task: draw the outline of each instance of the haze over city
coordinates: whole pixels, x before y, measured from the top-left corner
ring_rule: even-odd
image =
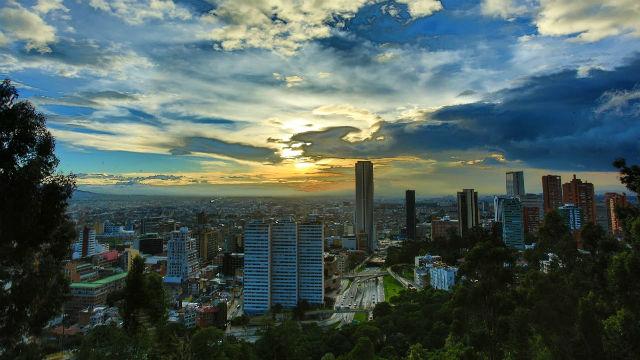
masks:
[[[0,0],[0,360],[31,359],[61,360],[166,359],[215,360],[282,360],[637,359],[640,352],[640,109],[640,0]]]
[[[372,159],[376,168],[376,196],[401,196],[406,188],[417,189],[417,197],[453,194],[460,188],[472,186],[483,194],[501,194],[505,171],[525,170],[528,191],[541,192],[539,177],[550,172],[568,180],[573,173],[593,183],[598,192],[623,190],[610,163],[619,156],[637,164],[640,133],[637,101],[640,97],[640,11],[634,0],[623,0],[601,5],[599,1],[534,1],[500,0],[466,1],[409,0],[395,1],[335,0],[319,2],[196,0],[113,1],[9,0],[0,4],[0,76],[12,78],[22,98],[30,101],[47,116],[49,129],[55,135],[61,172],[76,174],[80,190],[118,194],[224,195],[349,195],[353,193],[353,166],[357,160]]]

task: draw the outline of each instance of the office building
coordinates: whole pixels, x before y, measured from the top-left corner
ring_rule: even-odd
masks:
[[[373,164],[369,161],[358,161],[355,166],[356,197],[355,206],[355,233],[365,238],[365,248],[359,248],[359,250],[364,250],[368,252],[374,251],[377,247],[377,241],[375,232],[374,213],[374,206],[373,201],[374,195]]]
[[[263,313],[269,310],[271,303],[270,299],[271,295],[270,281],[271,275],[271,228],[270,224],[259,222],[252,222],[245,227],[244,234],[244,279],[243,300],[244,312],[248,314],[254,314]]]
[[[244,276],[244,311],[248,314],[257,314],[267,312],[274,304],[279,304],[286,308],[294,308],[300,300],[306,300],[311,304],[322,304],[324,300],[324,289],[323,230],[324,226],[320,223],[306,223],[298,224],[290,219],[271,223],[253,222],[246,226],[245,233]]]
[[[70,295],[64,306],[66,315],[69,315],[72,321],[76,321],[78,317],[79,312],[85,309],[91,310],[99,306],[106,304],[107,298],[109,294],[122,290],[125,286],[126,282],[127,272],[123,272],[97,280],[85,282],[77,282],[71,283],[69,287],[70,291]]]
[[[319,222],[314,223],[303,223],[298,225],[298,294],[299,300],[305,300],[311,304],[322,304],[324,301],[324,267],[323,248],[324,226]]]
[[[583,214],[582,209],[577,206],[573,204],[566,204],[558,208],[559,213],[564,217],[565,223],[569,229],[573,232],[578,231],[582,228],[583,222]]]
[[[463,189],[463,191],[457,193],[457,200],[459,229],[459,233],[462,237],[471,229],[479,224],[478,195],[473,189]]]
[[[622,194],[610,192],[607,193],[605,193],[604,199],[605,205],[607,212],[608,228],[611,233],[617,236],[622,235],[622,224],[619,217],[616,208],[627,206],[626,194]]]
[[[199,269],[198,256],[196,244],[196,240],[191,237],[188,227],[182,227],[170,233],[170,239],[167,244],[167,271],[166,276],[169,278],[179,279],[185,281],[196,276]]]
[[[551,211],[556,210],[563,205],[563,198],[562,189],[561,176],[557,175],[546,175],[542,177],[543,199],[544,213],[547,213]]]
[[[523,208],[520,199],[515,197],[512,197],[504,199],[501,221],[502,229],[502,239],[505,245],[521,250],[524,250],[524,236],[523,213]]]
[[[525,194],[524,180],[524,176],[523,171],[515,171],[511,172],[506,172],[506,195],[512,197],[521,196]]]
[[[416,209],[415,194],[415,190],[406,190],[405,195],[405,201],[406,223],[406,236],[407,240],[416,240]]]
[[[81,247],[81,257],[83,258],[95,255],[97,252],[96,230],[92,229],[85,226],[82,232],[80,237]]]

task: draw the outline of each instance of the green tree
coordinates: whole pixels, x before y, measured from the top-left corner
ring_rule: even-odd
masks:
[[[44,115],[37,112],[30,102],[18,101],[18,93],[8,79],[0,83],[0,328],[0,347],[8,357],[25,338],[39,334],[43,326],[56,314],[60,312],[68,286],[63,270],[62,261],[69,256],[70,245],[75,236],[75,231],[66,213],[67,203],[75,188],[74,177],[55,174],[58,161],[54,153],[54,139],[46,127]]]
[[[224,334],[221,330],[214,327],[207,327],[209,328],[200,329],[194,334],[191,340],[191,352],[193,360],[221,359],[225,358],[224,351]]]

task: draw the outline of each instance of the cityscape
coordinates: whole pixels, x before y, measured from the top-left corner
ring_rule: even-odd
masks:
[[[323,0],[4,0],[0,6],[0,359],[93,360],[121,359],[322,360],[640,359],[640,59],[640,7],[634,0]]]

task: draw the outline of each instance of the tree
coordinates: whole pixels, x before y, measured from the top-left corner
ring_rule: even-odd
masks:
[[[140,317],[146,305],[146,297],[144,273],[144,262],[141,257],[137,256],[133,260],[131,268],[127,275],[124,293],[125,291],[124,299],[125,298],[123,319],[125,328],[130,334],[134,334],[138,329],[140,325]]]
[[[224,357],[224,333],[220,330],[214,327],[208,327],[197,331],[194,335],[191,341],[191,352],[194,360],[219,359]]]
[[[26,337],[37,335],[50,318],[60,311],[69,287],[61,264],[68,256],[71,243],[75,236],[75,231],[66,213],[67,203],[75,188],[74,177],[56,174],[58,160],[54,153],[54,138],[46,128],[45,117],[36,111],[31,103],[17,100],[18,94],[8,79],[0,83],[0,347],[9,355]]]

